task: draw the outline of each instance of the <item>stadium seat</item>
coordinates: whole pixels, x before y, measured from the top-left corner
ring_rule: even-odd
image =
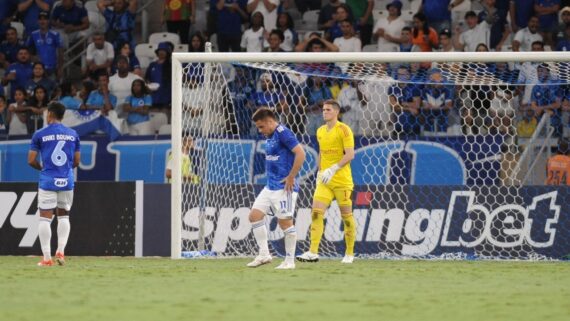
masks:
[[[158,135],[170,135],[172,131],[171,125],[169,124],[165,124],[160,127],[158,131]]]
[[[150,118],[151,126],[154,132],[159,132],[161,127],[168,124],[168,120],[167,115],[161,112],[150,112],[149,114]]]
[[[388,12],[383,10],[374,10],[373,13],[373,19],[374,23],[375,23],[382,18],[388,16]]]
[[[212,50],[213,52],[217,52],[218,45],[217,40],[217,33],[216,35],[215,33],[210,36],[210,40],[209,40],[212,46]]]
[[[318,23],[318,19],[320,11],[321,10],[308,10],[310,11],[306,11],[303,15],[302,20],[306,22],[312,22],[316,24]]]
[[[187,44],[176,44],[174,48],[174,52],[188,52],[189,45]]]
[[[19,39],[23,39],[25,28],[25,26],[20,22],[13,21],[10,23],[11,27],[12,27],[16,29],[17,33]]]
[[[375,44],[367,44],[369,45],[365,45],[362,49],[362,52],[377,52],[378,50],[378,46]]]
[[[401,18],[406,22],[412,22],[413,20],[413,16],[414,16],[416,12],[409,10],[402,10],[401,14]]]
[[[155,60],[156,56],[155,49],[156,51],[157,45],[153,44],[145,43],[141,43],[143,44],[138,44],[135,48],[135,54],[139,60],[141,67],[141,69],[145,70],[152,61]]]
[[[87,12],[90,25],[91,33],[96,32],[104,32],[106,29],[106,21],[103,15],[102,15],[97,7],[97,0],[90,0],[85,3],[84,6]]]
[[[149,43],[152,44],[158,44],[165,41],[168,41],[175,45],[180,44],[180,38],[178,34],[166,32],[160,32],[158,33],[154,33],[149,36]]]

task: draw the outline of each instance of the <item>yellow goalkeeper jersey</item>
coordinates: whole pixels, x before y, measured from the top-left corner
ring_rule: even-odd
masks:
[[[326,124],[320,127],[317,131],[317,138],[319,146],[320,160],[320,171],[324,170],[339,162],[344,155],[344,148],[354,148],[354,138],[353,133],[349,126],[339,121],[338,120],[334,127],[329,131]],[[348,163],[339,170],[333,177],[330,183],[326,185],[332,187],[347,187],[351,189],[353,188],[353,182],[350,164]]]

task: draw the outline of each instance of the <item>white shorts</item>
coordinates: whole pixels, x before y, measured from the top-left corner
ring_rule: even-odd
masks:
[[[252,207],[259,210],[265,214],[269,214],[270,209],[279,219],[288,219],[293,218],[293,214],[295,210],[296,201],[298,194],[297,192],[288,192],[284,190],[269,190],[268,188],[264,187],[257,197]]]
[[[38,194],[38,208],[41,210],[48,210],[57,208],[61,208],[67,210],[65,211],[70,211],[73,201],[73,190],[57,191],[50,191],[39,189]]]

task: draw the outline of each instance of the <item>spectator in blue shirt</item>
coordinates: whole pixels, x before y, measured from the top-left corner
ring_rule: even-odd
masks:
[[[10,23],[13,19],[17,10],[18,0],[4,0],[0,6],[0,41],[4,40],[6,30],[10,27]]]
[[[510,0],[510,12],[511,28],[513,34],[522,29],[527,27],[529,19],[534,15],[534,4],[535,0]]]
[[[236,121],[240,135],[250,135],[253,129],[251,119],[255,108],[252,101],[252,96],[255,91],[255,86],[253,83],[252,70],[246,67],[241,67],[239,66],[235,68],[236,73],[233,81],[229,83],[229,91],[232,99]]]
[[[25,46],[19,49],[17,57],[17,61],[9,66],[3,79],[2,82],[3,85],[10,83],[10,100],[13,99],[16,88],[25,88],[26,83],[32,76],[32,65],[30,61],[30,55],[29,51]]]
[[[99,0],[97,4],[98,8],[105,18],[107,25],[105,36],[106,41],[110,42],[113,46],[116,49],[121,41],[126,41],[130,43],[133,48],[136,45],[133,37],[135,24],[137,5],[137,0]],[[113,10],[109,9],[112,5]]]
[[[398,83],[389,88],[388,93],[390,105],[396,116],[396,122],[394,128],[397,138],[401,135],[420,135],[420,125],[418,121],[418,117],[420,105],[421,95],[420,90],[415,86],[410,84],[410,72],[408,67],[401,65],[397,70],[397,77]]]
[[[448,116],[449,112],[453,107],[453,90],[444,84],[444,79],[441,70],[431,70],[428,83],[422,92],[422,115],[425,121],[424,128],[425,131],[436,132],[446,132],[448,125]]]
[[[305,113],[307,117],[307,122],[306,131],[311,134],[316,133],[317,129],[323,124],[322,111],[323,102],[329,99],[332,99],[332,94],[328,86],[324,83],[323,78],[316,76],[309,79],[305,94],[304,96],[307,97],[307,107]]]
[[[100,73],[98,77],[98,89],[91,92],[88,98],[83,107],[85,109],[90,109],[101,110],[102,115],[109,115],[110,111],[114,110],[117,104],[117,98],[112,94],[110,92],[108,87],[109,83],[109,76],[105,73]]]
[[[60,103],[66,107],[66,109],[73,110],[80,110],[82,103],[81,99],[77,97],[77,90],[71,81],[66,81],[60,86],[61,90],[61,94],[59,100]]]
[[[48,75],[54,75],[56,72],[58,77],[62,77],[63,57],[63,47],[59,33],[49,29],[49,16],[47,12],[41,12],[38,19],[39,29],[32,32],[26,42],[26,46],[30,49],[33,54],[37,56],[44,65]]]
[[[52,26],[60,33],[63,44],[65,48],[69,47],[70,42],[74,42],[80,39],[80,38],[88,36],[88,31],[90,24],[87,12],[85,8],[76,4],[75,0],[62,0],[60,5],[53,9],[52,16],[51,15]]]
[[[145,80],[149,83],[155,83],[159,84],[159,88],[152,93],[153,109],[170,115],[171,107],[171,48],[170,44],[166,42],[161,42],[155,52],[158,58],[158,59],[150,64],[146,71]]]
[[[560,9],[560,0],[535,0],[534,5],[534,10],[540,21],[540,30],[543,34],[544,38],[544,41],[547,45],[554,46],[554,36],[557,31],[558,27],[558,13]]]
[[[550,114],[551,120],[551,125],[555,130],[554,134],[556,137],[560,137],[562,130],[562,122],[560,109],[561,105],[561,100],[560,89],[558,85],[550,79],[550,72],[548,64],[545,63],[537,65],[537,69],[538,83],[533,87],[530,100],[532,109],[537,117],[539,118],[546,113]]]
[[[570,51],[570,24],[567,24],[565,28],[564,38],[559,40],[556,46],[555,50],[558,51]]]
[[[27,105],[30,109],[30,116],[28,120],[28,132],[32,133],[43,127],[43,115],[47,110],[47,106],[49,102],[49,97],[45,88],[41,86],[37,86],[29,96],[30,98]]]
[[[129,71],[143,78],[140,62],[136,56],[131,48],[130,43],[126,42],[122,42],[116,51],[115,56],[111,69],[111,74],[115,74],[117,71],[117,58],[121,56],[127,57],[129,65]]]
[[[242,19],[246,21],[249,17],[246,11],[247,0],[210,0],[211,10],[217,12],[217,34],[218,50],[221,52],[241,52],[240,42],[241,44],[241,25]]]
[[[132,82],[131,89],[131,95],[126,98],[123,107],[124,112],[128,113],[127,120],[130,135],[149,135],[154,134],[150,121],[149,113],[149,109],[152,105],[152,98],[149,94],[149,92],[145,83],[142,79],[137,79]]]
[[[51,98],[57,86],[56,82],[46,77],[44,65],[40,62],[33,63],[32,76],[26,83],[25,89],[28,95],[31,96],[37,86],[42,86],[46,91],[48,98],[52,99]]]
[[[341,22],[345,20],[348,20],[353,23],[354,32],[357,33],[359,32],[359,26],[356,24],[350,8],[344,4],[340,4],[336,9],[336,14],[333,16],[335,21],[331,28],[328,29],[325,34],[325,38],[333,43],[334,39],[344,36],[340,26]]]
[[[258,108],[263,106],[268,107],[280,114],[284,112],[288,109],[285,97],[276,87],[273,80],[271,75],[267,72],[262,74],[259,79],[259,86],[261,90],[256,92],[253,96],[253,100],[256,107]]]
[[[430,27],[434,28],[438,34],[445,29],[451,29],[451,9],[452,9],[462,3],[464,0],[423,0],[417,12],[423,12],[426,17],[428,23]]]
[[[18,9],[19,14],[23,17],[23,22],[25,29],[27,36],[33,31],[39,29],[38,19],[40,12],[50,12],[55,0],[19,0]]]
[[[5,69],[11,64],[17,61],[17,55],[20,48],[23,47],[23,43],[18,39],[17,31],[14,27],[9,27],[5,33],[5,39],[0,45],[0,68]]]

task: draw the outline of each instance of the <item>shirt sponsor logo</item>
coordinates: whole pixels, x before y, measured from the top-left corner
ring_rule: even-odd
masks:
[[[68,185],[68,179],[66,178],[54,178],[54,185],[58,187],[64,187]]]

